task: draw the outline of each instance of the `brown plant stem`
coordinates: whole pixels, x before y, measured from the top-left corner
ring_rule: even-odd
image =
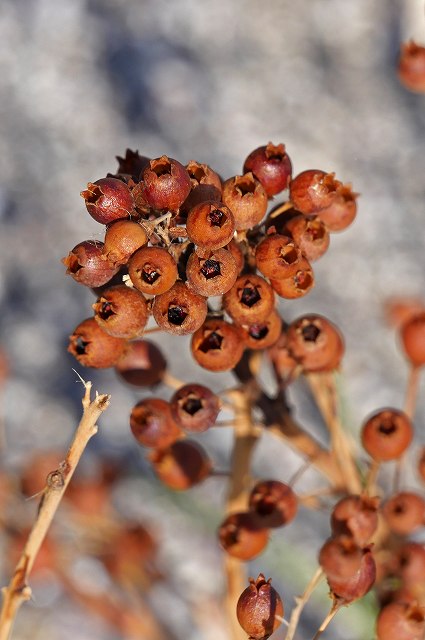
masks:
[[[322,569],[319,567],[308,583],[302,596],[295,598],[296,605],[292,610],[286,635],[284,640],[293,640],[301,614],[311,595],[322,579],[324,574]]]
[[[315,635],[313,640],[317,640],[325,630],[328,626],[340,609],[342,605],[338,600],[334,600],[333,604],[328,614],[323,621]]]
[[[94,401],[90,399],[91,382],[84,382],[85,392],[83,399],[83,414],[68,452],[64,461],[60,463],[59,467],[48,475],[45,488],[40,501],[37,517],[15,569],[9,585],[3,589],[3,602],[0,614],[0,640],[9,640],[15,618],[22,603],[31,598],[31,590],[27,581],[38,553],[65,491],[88,442],[97,431],[96,421],[109,405],[110,396],[105,394],[96,394]]]
[[[341,422],[338,405],[338,394],[336,388],[334,374],[333,372],[325,373],[310,373],[306,375],[309,384],[317,404],[329,430],[331,442],[331,450],[343,476],[346,489],[349,493],[359,494],[362,488],[360,475],[355,463],[351,444]]]

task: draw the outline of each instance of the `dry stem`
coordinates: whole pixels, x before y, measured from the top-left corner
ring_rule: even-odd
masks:
[[[9,585],[3,589],[3,603],[0,615],[0,640],[7,640],[10,636],[13,624],[20,606],[25,601],[31,598],[31,589],[27,583],[28,578],[34,564],[36,557],[46,535],[60,502],[85,448],[91,437],[97,433],[97,427],[96,422],[100,415],[109,405],[110,396],[96,394],[94,401],[90,400],[91,382],[84,382],[85,390],[83,401],[83,414],[76,431],[74,439],[69,449],[65,460],[60,463],[59,467],[48,475],[40,503],[37,518],[30,533]]]
[[[296,598],[296,605],[291,613],[289,624],[285,640],[293,640],[301,614],[311,595],[320,582],[323,577],[323,570],[319,567],[309,582],[304,592],[301,597]]]
[[[333,604],[328,614],[320,626],[313,639],[313,640],[317,640],[330,623],[334,617],[340,609],[342,605],[338,600],[334,600]]]

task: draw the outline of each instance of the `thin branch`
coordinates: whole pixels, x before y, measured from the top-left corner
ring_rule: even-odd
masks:
[[[45,488],[40,501],[37,517],[15,569],[9,585],[3,589],[3,603],[0,615],[0,640],[9,640],[15,618],[22,603],[31,598],[31,589],[28,585],[28,579],[38,553],[65,491],[77,466],[83,452],[89,441],[97,432],[97,420],[109,405],[110,396],[105,394],[101,395],[97,394],[94,400],[90,399],[91,382],[84,382],[85,390],[83,401],[83,414],[72,443],[64,460],[60,463],[59,467],[48,475]]]
[[[323,632],[328,626],[340,609],[342,605],[338,600],[334,600],[333,604],[328,614],[320,626],[313,639],[313,640],[317,640]]]
[[[319,567],[309,582],[302,596],[296,598],[296,605],[291,613],[289,624],[285,640],[293,640],[299,621],[301,614],[311,595],[322,579],[324,575],[323,570]]]

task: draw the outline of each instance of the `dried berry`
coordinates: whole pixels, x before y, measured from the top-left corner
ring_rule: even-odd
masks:
[[[170,402],[173,417],[182,429],[192,432],[202,432],[213,426],[220,410],[220,402],[218,396],[205,386],[194,383],[183,385],[175,392]]]
[[[161,247],[143,247],[136,251],[130,259],[128,266],[129,275],[132,283],[139,291],[147,294],[156,295],[164,293],[170,289],[176,281],[178,274],[177,263],[167,250]]]
[[[148,240],[148,236],[145,230],[139,223],[129,220],[118,220],[108,226],[106,231],[103,252],[106,258],[113,264],[118,266],[126,264],[133,253],[138,249],[146,244]]]
[[[152,313],[158,325],[167,332],[179,335],[185,335],[193,333],[201,326],[205,319],[207,314],[207,306],[206,299],[193,292],[181,281],[177,281],[172,288],[160,295],[157,295],[152,306]]]
[[[223,308],[232,318],[237,324],[244,325],[250,325],[257,322],[262,322],[268,318],[274,307],[274,295],[273,290],[269,283],[262,277],[254,274],[240,276],[232,287],[223,295]]]
[[[205,255],[205,257],[198,256],[195,251],[190,255],[187,263],[186,270],[187,282],[191,289],[196,293],[205,297],[221,295],[225,293],[234,285],[238,273],[236,261],[231,252],[224,248],[220,248]]]
[[[327,319],[322,316],[310,314],[301,317],[291,323],[288,329],[287,336],[287,345],[292,355],[302,366],[305,372],[319,372],[330,371],[338,367],[342,358],[344,351],[344,345],[342,336],[336,326]]]
[[[148,309],[146,301],[141,293],[124,285],[118,285],[106,290],[93,306],[96,321],[100,327],[110,335],[120,338],[132,339],[138,337],[143,333],[148,317]]]
[[[87,210],[92,217],[98,222],[102,224],[108,224],[117,219],[130,217],[134,208],[134,201],[128,186],[120,180],[112,177],[99,179],[94,183],[88,183],[87,189],[81,192],[81,196],[84,198]]]
[[[183,165],[177,161],[164,155],[159,158],[152,160],[143,172],[143,194],[150,206],[155,210],[167,210],[177,214],[180,207],[187,197],[191,189],[191,181],[188,173]]]
[[[266,581],[263,574],[259,574],[258,579],[249,578],[249,586],[242,593],[237,603],[237,617],[240,625],[249,636],[250,640],[266,640],[281,624],[284,613],[283,603],[278,593],[271,585],[271,577]]]
[[[236,230],[245,230],[250,229],[261,222],[267,211],[268,199],[266,191],[258,180],[254,178],[253,173],[247,173],[242,176],[235,176],[225,181],[223,185],[222,200],[227,207],[232,211],[234,217]]]
[[[258,180],[260,181],[269,197],[277,194],[287,188],[291,179],[292,171],[292,164],[283,144],[274,145],[270,142],[266,145],[258,148],[251,152],[245,160],[243,169],[244,173],[251,171]]]
[[[157,345],[147,340],[138,340],[130,342],[125,353],[120,359],[115,366],[115,370],[127,383],[142,387],[155,385],[162,381],[167,364],[165,358]]]
[[[406,355],[414,367],[415,366],[423,366],[425,363],[425,311],[409,318],[403,325],[401,329],[401,341]]]
[[[123,355],[127,347],[127,341],[110,335],[101,329],[94,318],[88,318],[78,325],[71,336],[68,350],[82,365],[95,368],[106,368],[114,366]]]
[[[223,548],[228,554],[241,560],[249,560],[255,557],[261,553],[267,544],[269,536],[268,530],[261,527],[253,514],[244,512],[230,514],[222,523],[219,528],[218,532],[220,543]]]
[[[400,56],[398,64],[398,76],[404,87],[411,91],[421,93],[425,93],[425,47],[417,44],[413,40],[402,44]]]
[[[298,499],[290,486],[279,481],[273,480],[258,482],[251,492],[249,499],[249,508],[254,512],[262,526],[269,528],[284,526],[288,524],[295,518],[298,508]]]
[[[162,482],[172,489],[177,490],[185,490],[203,481],[211,472],[212,465],[207,455],[202,447],[196,443],[188,440],[178,440],[166,448],[157,449],[149,455],[149,459],[156,474]]]
[[[185,166],[191,180],[191,190],[188,196],[180,208],[179,212],[180,216],[183,214],[185,215],[195,206],[203,202],[214,200],[217,201],[221,200],[222,188],[221,180],[216,172],[207,165],[195,161],[191,161]]]
[[[329,233],[322,219],[317,215],[306,215],[300,214],[291,218],[286,224],[284,228],[286,234],[291,236],[295,242],[299,247],[301,251],[308,261],[314,261],[320,258],[327,250],[329,246],[330,238]]]
[[[419,527],[425,524],[425,501],[423,497],[415,493],[403,491],[393,495],[387,500],[382,509],[383,515],[390,529],[394,532],[400,535],[406,535],[411,533]]]
[[[115,265],[106,258],[103,253],[104,246],[102,242],[91,240],[87,240],[78,244],[69,252],[68,256],[62,259],[62,263],[67,267],[66,275],[71,275],[74,280],[79,283],[92,288],[101,286],[109,282],[118,271],[119,267]]]
[[[399,458],[409,446],[413,436],[413,428],[409,417],[403,412],[397,409],[387,408],[378,411],[368,418],[365,422],[362,428],[361,437],[362,444],[365,449],[374,460],[381,462]]]
[[[206,369],[213,371],[225,371],[234,367],[239,361],[243,354],[244,346],[240,331],[236,326],[232,325],[221,319],[217,319],[211,318],[206,320],[204,324],[195,332],[192,338],[191,348],[192,354],[197,363]]]
[[[317,211],[317,216],[326,226],[330,232],[337,232],[345,230],[355,219],[357,211],[357,199],[359,194],[354,193],[350,184],[339,184],[336,189],[334,196],[330,205]]]
[[[244,341],[247,348],[255,350],[264,349],[269,347],[276,343],[280,336],[282,327],[282,321],[278,313],[273,310],[269,315],[267,319],[260,322],[257,322],[249,325],[243,326],[244,331],[243,336]]]
[[[378,525],[378,512],[379,498],[362,495],[350,495],[341,499],[335,506],[332,512],[331,519],[331,525],[333,536],[344,535],[351,536],[358,546],[362,547],[366,545],[376,530]]]
[[[412,542],[411,541],[403,544],[399,549],[397,553],[397,564],[396,575],[400,577],[404,585],[408,588],[418,586],[424,587],[425,583],[425,546],[417,542]]]
[[[343,184],[335,178],[335,173],[327,173],[320,170],[307,170],[297,175],[290,183],[290,198],[295,208],[304,214],[310,214],[319,212],[322,209],[329,207],[332,203],[337,190]]]
[[[395,602],[385,606],[380,612],[378,616],[376,630],[378,640],[423,640],[425,631],[425,608],[414,604],[410,604],[402,602]]]
[[[219,201],[207,201],[197,205],[190,210],[187,219],[186,228],[189,240],[202,249],[206,249],[211,251],[223,247],[229,243],[233,237],[235,229],[235,223],[233,215],[229,208]]]
[[[295,299],[305,296],[313,287],[315,283],[314,273],[310,264],[306,258],[302,257],[299,263],[297,271],[292,275],[287,278],[279,279],[270,279],[270,283],[274,291],[281,297],[287,299]]]
[[[291,238],[275,233],[268,236],[256,246],[255,256],[257,267],[265,277],[276,280],[289,277],[297,272],[302,256],[300,249]]]
[[[148,398],[141,401],[134,406],[131,412],[130,419],[130,425],[132,433],[140,445],[150,448],[166,448],[181,436],[181,431],[173,419],[169,403],[159,398]]]

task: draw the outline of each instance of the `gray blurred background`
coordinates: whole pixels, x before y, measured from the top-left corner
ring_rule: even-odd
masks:
[[[330,250],[316,266],[317,287],[304,299],[280,304],[284,318],[288,321],[307,311],[323,313],[340,326],[346,338],[347,349],[341,384],[347,422],[355,434],[366,413],[385,405],[402,406],[407,368],[392,330],[384,324],[383,303],[392,294],[424,295],[425,97],[408,93],[398,84],[395,68],[400,42],[411,37],[425,41],[425,12],[421,0],[239,0],[0,0],[0,340],[9,357],[11,372],[1,401],[6,435],[2,467],[18,471],[34,450],[50,448],[65,450],[79,416],[82,389],[72,368],[93,380],[99,391],[112,393],[112,405],[101,421],[101,432],[88,449],[83,471],[105,453],[123,461],[131,472],[116,488],[115,500],[125,515],[150,521],[161,542],[160,565],[169,578],[150,595],[154,607],[162,608],[176,638],[226,638],[217,602],[223,586],[220,555],[214,535],[225,493],[224,480],[214,479],[187,494],[176,496],[158,486],[128,429],[128,412],[143,393],[123,386],[111,371],[84,372],[66,352],[67,338],[77,323],[91,314],[92,294],[66,277],[60,260],[75,244],[87,238],[102,238],[102,228],[88,216],[79,193],[87,183],[116,170],[115,155],[123,155],[127,146],[151,157],[167,154],[185,163],[192,158],[210,164],[224,177],[240,173],[244,157],[260,144],[285,142],[296,173],[312,167],[334,172],[361,194],[358,218],[348,230],[332,237]],[[14,638],[109,639],[118,637],[98,617],[88,615],[50,578],[20,614]],[[270,574],[289,603],[313,571],[316,550],[328,531],[327,518],[308,513],[302,516],[303,544],[297,523],[274,535],[268,551],[249,568]],[[300,458],[266,438],[257,451],[254,471],[260,478],[270,473],[271,464],[283,481],[300,466]],[[187,339],[169,342],[153,336],[172,351],[170,370],[186,380],[202,379],[218,391],[230,383],[230,377],[205,374],[187,358]],[[373,638],[373,622],[367,605],[342,612],[327,637]],[[202,437],[218,466],[226,469],[229,435],[222,430]],[[309,397],[301,385],[292,396],[299,416],[324,440]],[[299,638],[318,625],[328,605],[325,591],[308,610]],[[75,569],[82,579],[100,569],[89,559]],[[318,485],[316,475],[307,473],[302,490]],[[418,432],[424,418],[425,404],[419,403]],[[170,397],[165,386],[155,392]]]

